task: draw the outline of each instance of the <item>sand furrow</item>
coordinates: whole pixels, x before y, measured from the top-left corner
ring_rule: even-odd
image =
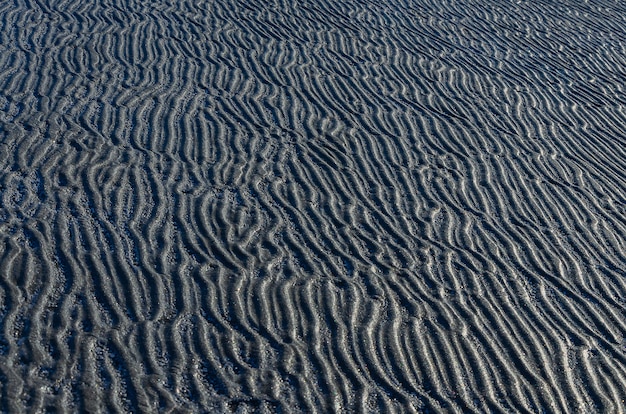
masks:
[[[624,6],[604,1],[573,3],[453,0],[247,2],[242,0],[178,1],[109,0],[93,3],[82,1],[15,1],[0,6],[0,412],[44,411],[335,412],[620,412],[625,409],[626,179],[624,88]]]

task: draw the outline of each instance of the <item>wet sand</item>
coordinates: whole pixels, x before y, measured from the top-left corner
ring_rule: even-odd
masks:
[[[626,403],[626,6],[618,2],[359,0],[246,1],[242,0],[141,0],[57,1],[17,0],[0,3],[0,412],[369,412],[624,412]]]

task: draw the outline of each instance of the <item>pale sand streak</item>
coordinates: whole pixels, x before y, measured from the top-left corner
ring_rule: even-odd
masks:
[[[626,11],[620,2],[552,2],[379,0],[269,1],[11,0],[0,5],[0,412],[55,411],[150,412],[178,409],[197,412],[621,412],[626,410],[626,163]]]

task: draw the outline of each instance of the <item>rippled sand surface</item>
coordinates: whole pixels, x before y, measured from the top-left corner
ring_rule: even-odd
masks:
[[[0,2],[0,412],[214,412],[218,413],[413,412],[625,412],[626,391],[626,5],[613,1],[247,0],[8,0]]]

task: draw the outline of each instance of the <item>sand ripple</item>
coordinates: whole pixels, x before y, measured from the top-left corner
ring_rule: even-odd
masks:
[[[620,2],[386,1],[103,0],[98,2],[17,0],[0,3],[0,411],[205,412],[616,412],[626,411],[626,57],[626,11]]]

